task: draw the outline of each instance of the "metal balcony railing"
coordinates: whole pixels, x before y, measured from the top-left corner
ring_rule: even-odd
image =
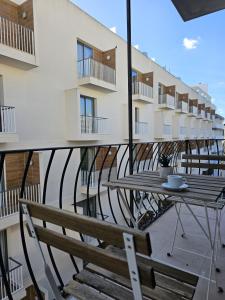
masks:
[[[198,110],[196,106],[189,106],[189,113],[194,114],[192,115],[197,115],[198,114]]]
[[[146,122],[135,122],[135,134],[138,135],[147,135],[148,133],[148,123]]]
[[[163,134],[168,136],[172,134],[172,125],[168,124],[163,124]]]
[[[149,98],[153,98],[153,88],[150,86],[142,82],[140,82],[136,80],[132,82],[132,94],[135,95],[141,95]]]
[[[18,201],[20,197],[20,187],[12,189],[0,192],[0,219],[10,216],[14,214],[18,213],[19,209]],[[40,202],[40,184],[36,184],[34,185],[28,185],[25,187],[24,196],[25,199],[29,199],[35,202]]]
[[[13,22],[4,17],[0,16],[0,43],[13,48],[27,53],[35,56],[34,35],[34,31],[31,29],[23,26],[19,24]]]
[[[7,106],[0,106],[0,132],[9,133],[16,133],[16,126],[15,111],[15,107]]]
[[[167,107],[169,108],[173,108],[174,110],[175,106],[175,97],[172,96],[168,94],[162,94],[161,96],[160,94],[158,98],[159,104],[163,104]]]
[[[9,258],[8,263],[8,267],[7,276],[10,289],[12,295],[16,294],[18,291],[24,288],[23,281],[23,266],[17,261],[12,258]],[[0,300],[4,300],[8,299],[8,298],[5,286],[4,285],[3,279],[1,273],[0,276]]]
[[[92,77],[115,85],[116,83],[116,70],[110,67],[91,58],[86,58],[88,59],[81,60],[77,62],[78,73],[78,77],[81,78],[88,77]]]
[[[188,113],[188,103],[184,101],[177,101],[177,105],[176,108],[180,110],[180,111],[184,113]]]
[[[80,145],[31,149],[5,150],[0,151],[0,175],[4,173],[4,163],[8,155],[23,153],[26,158],[24,166],[24,173],[21,178],[20,194],[22,198],[26,195],[26,190],[30,177],[29,175],[32,167],[31,163],[33,155],[37,152],[41,152],[45,166],[42,170],[43,186],[43,190],[40,201],[41,203],[62,209],[67,208],[69,203],[76,213],[79,209],[79,201],[84,200],[84,192],[87,203],[87,213],[90,217],[90,207],[92,195],[90,189],[93,185],[96,187],[95,195],[96,199],[96,216],[103,220],[108,216],[107,221],[129,227],[131,223],[125,210],[119,194],[114,190],[108,189],[101,191],[102,184],[105,180],[109,181],[113,179],[123,177],[129,174],[129,147],[128,143],[118,143],[120,144],[88,145]],[[189,140],[167,141],[159,142],[133,143],[132,147],[133,157],[132,165],[134,165],[136,173],[147,171],[156,171],[160,168],[158,159],[161,154],[171,155],[171,165],[176,173],[181,173],[185,171],[181,166],[182,153],[199,154],[205,153],[210,154],[215,150],[214,154],[224,154],[223,144],[225,140],[205,139],[193,139]],[[151,212],[151,218],[145,220],[146,223],[142,224],[142,229],[161,217],[171,206],[171,202],[162,197],[155,195],[146,195],[146,197],[142,212]],[[22,211],[20,211],[20,231],[26,262],[29,267],[29,273],[31,274],[34,286],[38,287],[32,267],[31,262],[36,257],[30,255],[27,245],[27,238],[24,231],[24,227]],[[61,266],[58,265],[57,257],[52,251],[53,248],[49,247],[45,250],[50,254],[49,263],[57,277],[59,281],[65,284],[61,272]],[[124,190],[123,192],[129,208],[132,201],[133,207],[131,213],[135,214],[139,204],[140,197],[140,193],[134,193],[132,200],[128,191]],[[2,287],[11,286],[11,282],[15,282],[12,278],[22,278],[17,275],[14,277],[8,275],[8,268],[1,265],[2,283]],[[71,266],[74,267],[74,272],[80,271],[76,262],[76,258],[71,256]],[[195,169],[193,168],[187,172],[195,172],[200,175],[204,169],[200,168]],[[224,171],[219,163],[217,169],[213,172],[219,175]],[[65,235],[70,234],[63,228],[59,228]],[[85,172],[81,171],[84,165],[88,166]],[[17,285],[14,285],[15,289],[20,286],[17,280]],[[36,288],[38,295],[41,295],[40,290]],[[81,191],[81,180],[83,181],[82,192]],[[94,154],[88,157],[88,153]],[[15,291],[11,287],[11,293]],[[172,125],[167,125],[169,129]]]
[[[107,124],[108,119],[106,118],[99,117],[87,116],[82,115],[80,116],[81,128],[81,134],[107,134],[108,132],[108,122]]]

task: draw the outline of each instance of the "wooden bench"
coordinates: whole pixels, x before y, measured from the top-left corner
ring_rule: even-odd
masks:
[[[202,172],[202,175],[213,175],[213,171],[216,170],[225,170],[225,163],[224,165],[225,159],[225,155],[208,155],[190,154],[185,154],[181,157],[187,161],[181,163],[181,166],[186,168],[193,169],[191,168],[203,169],[207,169]]]
[[[109,298],[123,300],[135,299],[136,300],[146,299],[165,300],[192,299],[195,291],[198,280],[198,276],[165,264],[151,258],[150,256],[152,252],[149,233],[118,225],[102,221],[67,211],[21,199],[20,201],[26,216],[30,235],[36,239],[36,243],[42,242],[48,245],[80,258],[87,263],[84,269],[74,276],[73,280],[63,288],[67,294],[72,295],[77,299],[93,299],[100,300]],[[55,230],[56,226],[51,226],[51,229],[38,225],[32,221],[36,219],[96,238],[104,242],[107,246],[104,248],[97,247],[63,234]],[[141,296],[137,293],[141,291]]]

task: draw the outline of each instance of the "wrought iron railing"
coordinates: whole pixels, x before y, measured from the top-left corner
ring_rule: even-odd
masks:
[[[79,78],[89,77],[93,77],[98,79],[115,85],[116,83],[116,70],[102,63],[97,61],[92,58],[86,58],[88,59],[84,59],[77,62],[78,74]]]
[[[12,258],[9,258],[8,263],[8,267],[7,276],[10,288],[11,294],[13,295],[20,290],[24,288],[23,281],[23,266],[19,262]],[[6,290],[3,279],[2,275],[0,273],[0,300],[4,300],[8,299],[7,291]]]
[[[43,180],[41,198],[41,203],[56,206],[61,209],[69,207],[72,211],[77,212],[79,209],[79,203],[85,201],[87,215],[91,215],[93,208],[92,201],[95,196],[96,205],[96,216],[104,221],[107,215],[107,221],[127,226],[130,226],[130,222],[123,208],[120,195],[115,191],[107,188],[102,189],[102,183],[115,178],[119,178],[129,174],[129,148],[127,143],[121,144],[98,145],[88,146],[72,146],[32,149],[0,151],[0,169],[2,177],[5,171],[4,166],[5,157],[10,154],[24,153],[26,158],[24,173],[21,179],[20,193],[20,197],[26,197],[26,187],[29,180],[32,157],[37,153],[41,153],[43,163],[41,171]],[[163,153],[172,155],[171,164],[176,172],[184,172],[201,173],[205,169],[188,169],[181,167],[182,154],[186,153],[199,154],[205,153],[209,154],[213,153],[219,154],[224,153],[223,146],[223,140],[215,140],[191,140],[139,143],[133,143],[133,163],[135,172],[152,171],[157,171],[159,168],[158,156]],[[144,202],[140,219],[139,228],[143,229],[162,215],[172,205],[161,195],[146,195]],[[39,289],[31,263],[33,256],[28,253],[27,243],[24,230],[22,210],[20,208],[20,223],[21,237],[25,258],[30,275],[39,298],[43,299],[42,295]],[[47,246],[47,251],[49,255],[53,270],[58,280],[59,286],[62,289],[65,283],[60,273],[58,266],[56,257],[52,248]],[[134,193],[130,199],[130,193],[125,190],[123,193],[129,207],[135,207],[130,213],[137,218],[137,209],[140,198],[140,193]],[[0,263],[2,278],[9,300],[12,300],[10,286],[7,273],[0,250]],[[75,257],[70,257],[75,272],[79,271]],[[86,166],[85,179],[81,186],[81,179],[84,166]],[[223,168],[218,164],[217,174],[223,175]],[[67,234],[66,230],[62,228],[63,234]],[[95,189],[94,195],[92,188],[94,183]],[[93,172],[96,174],[93,181]]]
[[[4,17],[0,16],[0,43],[18,50],[31,54],[31,55],[35,55],[34,36],[34,32],[31,28],[25,27],[17,23],[11,21]]]

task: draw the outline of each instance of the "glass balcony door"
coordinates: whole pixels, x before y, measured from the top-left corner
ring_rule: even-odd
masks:
[[[92,75],[91,74],[91,60],[89,59],[93,58],[93,49],[90,47],[80,42],[78,42],[77,45],[77,56],[78,66],[78,71],[79,75],[83,77]]]
[[[95,121],[95,103],[94,98],[88,97],[81,95],[80,98],[80,107],[81,125],[81,133],[93,133],[97,132],[97,128],[96,127],[97,123]]]

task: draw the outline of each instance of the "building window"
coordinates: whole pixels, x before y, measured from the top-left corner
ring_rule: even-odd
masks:
[[[78,48],[77,55],[77,60],[79,61],[84,60],[89,58],[93,58],[93,49],[90,47],[80,42],[78,42],[77,45],[77,50]]]
[[[93,49],[90,47],[80,42],[78,42],[77,45],[77,57],[78,65],[77,63],[78,69],[78,73],[79,77],[81,77],[90,76],[92,71],[92,63],[91,58],[93,58]]]
[[[97,129],[97,125],[95,115],[95,99],[90,97],[88,97],[81,95],[80,98],[80,107],[81,125],[81,133],[95,133]]]
[[[84,186],[88,184],[88,179],[90,174],[90,181],[89,183],[91,187],[94,187],[96,182],[95,173],[95,165],[93,168],[91,173],[91,175],[89,171],[91,167],[92,163],[94,159],[95,153],[95,148],[89,148],[88,147],[87,152],[85,148],[81,148],[80,152],[81,160],[83,157],[83,161],[81,165],[81,185]],[[85,153],[86,151],[86,155]]]

